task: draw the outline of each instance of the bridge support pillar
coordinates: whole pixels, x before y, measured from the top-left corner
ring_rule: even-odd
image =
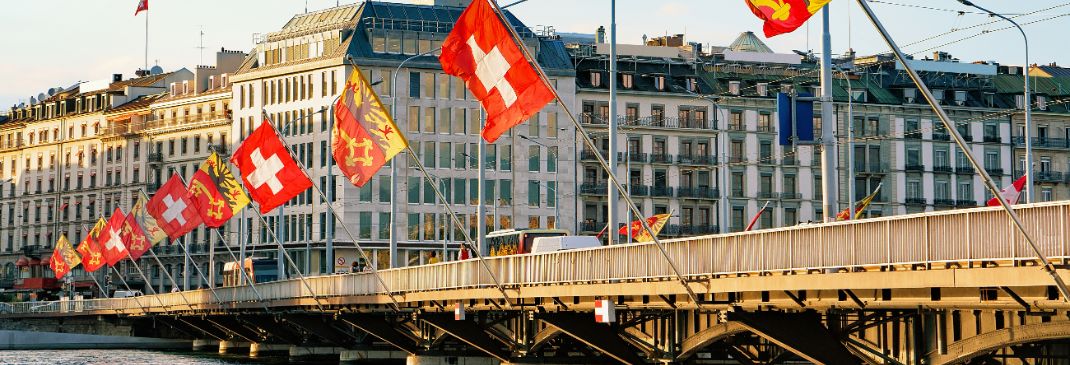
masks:
[[[218,348],[218,354],[225,354],[231,352],[235,352],[243,350],[250,349],[251,345],[250,342],[232,341],[219,341]]]
[[[195,351],[207,351],[213,349],[217,349],[220,343],[220,341],[212,339],[193,339],[192,350]]]
[[[462,356],[458,357],[446,356],[433,356],[409,355],[406,359],[406,365],[498,365],[503,364],[500,360],[490,357],[472,357]]]
[[[298,346],[289,346],[289,358],[299,358],[303,360],[310,359],[338,359],[341,352],[346,349],[338,347],[320,347]]]
[[[290,345],[280,344],[251,343],[249,346],[249,357],[255,358],[271,354],[285,354],[289,353]]]
[[[401,351],[369,350],[342,350],[339,356],[339,362],[345,364],[375,363],[394,362],[400,364],[405,363],[408,353]]]

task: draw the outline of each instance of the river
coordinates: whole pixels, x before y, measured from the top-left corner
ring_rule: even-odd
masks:
[[[131,365],[221,365],[244,364],[322,364],[322,361],[298,362],[292,362],[285,356],[251,359],[246,356],[238,355],[220,355],[209,352],[173,352],[141,350],[0,350],[0,364],[7,365],[39,365],[43,364],[72,365],[112,365],[116,364]]]

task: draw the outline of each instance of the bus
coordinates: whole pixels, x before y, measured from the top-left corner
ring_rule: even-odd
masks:
[[[244,267],[247,274],[256,283],[274,281],[278,279],[277,261],[272,259],[262,258],[246,258]],[[223,273],[223,286],[238,286],[241,281],[242,273],[239,271],[237,262],[228,262],[224,264]]]
[[[566,236],[570,233],[566,230],[556,229],[509,229],[494,231],[487,234],[486,239],[489,252],[489,256],[499,256],[530,253],[533,240],[538,237],[553,237]]]

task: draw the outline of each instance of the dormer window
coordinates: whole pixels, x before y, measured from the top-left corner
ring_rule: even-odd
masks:
[[[698,84],[696,79],[692,77],[693,78],[687,78],[687,87],[688,91],[693,92],[698,92]]]
[[[729,94],[736,95],[740,95],[741,83],[740,81],[729,81],[728,85],[729,93]]]
[[[758,95],[763,97],[768,96],[768,83],[758,83],[756,86],[756,91]]]
[[[591,85],[594,87],[600,87],[601,85],[601,73],[596,71],[591,71],[590,76],[591,81]]]
[[[665,76],[660,76],[660,75],[654,77],[655,88],[660,91],[666,90],[665,89]]]
[[[624,88],[629,89],[633,88],[633,75],[631,74],[623,74],[622,77],[622,84]]]
[[[182,86],[182,94],[188,94],[189,92],[189,82],[188,80],[184,80]]]

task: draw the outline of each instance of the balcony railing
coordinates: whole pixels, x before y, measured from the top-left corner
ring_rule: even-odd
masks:
[[[717,165],[717,160],[715,156],[705,156],[683,155],[677,155],[677,162],[682,164],[695,165]]]
[[[974,207],[978,206],[976,201],[971,199],[960,199],[956,201],[956,206],[965,208],[968,207]]]
[[[150,163],[161,163],[163,160],[163,153],[159,152],[154,152],[152,153],[148,153],[147,156],[147,161]]]
[[[677,189],[677,197],[684,198],[713,199],[719,199],[719,190],[714,188],[708,188],[700,187],[696,188],[692,187],[682,187]]]
[[[650,155],[649,161],[652,163],[656,163],[667,164],[671,163],[675,160],[672,155],[664,154],[659,154],[655,153]]]
[[[888,173],[888,164],[884,163],[870,163],[868,164],[856,163],[855,168],[855,173],[883,174]]]
[[[1032,147],[1039,148],[1070,148],[1070,140],[1063,138],[1034,137],[1033,137],[1032,140]],[[1024,146],[1026,140],[1021,136],[1015,136],[1013,139],[1014,144],[1018,146]]]
[[[953,199],[941,198],[936,198],[938,199],[934,199],[934,203],[932,204],[939,206],[955,206],[957,202]]]
[[[651,188],[650,196],[655,197],[674,197],[674,189],[671,187],[659,186],[655,186]]]
[[[1050,183],[1058,183],[1063,181],[1063,173],[1054,171],[1045,171],[1041,172],[1037,172],[1034,174],[1034,178],[1037,182]]]
[[[927,204],[927,200],[925,198],[915,197],[909,197],[905,199],[905,204],[910,205],[925,205]]]
[[[226,155],[228,152],[228,146],[225,144],[212,144],[207,146],[209,151],[213,151],[221,155]]]
[[[624,126],[641,127],[668,128],[693,129],[711,129],[712,123],[705,119],[669,117],[661,117],[649,116],[640,118],[624,116],[618,116],[618,125]],[[582,122],[588,124],[593,124],[604,125],[608,124],[609,117],[590,113],[583,113],[581,117]]]
[[[1004,170],[1001,168],[986,168],[987,172],[991,175],[996,175],[1001,176],[1004,174]]]
[[[128,132],[138,132],[144,130],[163,128],[179,127],[191,124],[206,122],[229,122],[226,113],[217,112],[215,113],[209,113],[170,118],[156,119],[150,120],[143,124],[143,128],[133,128]]]
[[[580,157],[582,161],[597,161],[597,156],[596,152],[588,150],[583,150]]]
[[[958,174],[966,175],[970,175],[974,174],[976,170],[971,166],[957,166],[956,169],[955,173]]]
[[[941,166],[934,166],[933,168],[933,172],[948,173],[953,173],[954,169],[951,166],[947,165],[943,165]]]
[[[586,183],[580,185],[580,194],[586,194],[603,195],[607,194],[607,186],[604,182],[602,183]]]
[[[777,199],[779,198],[779,194],[774,192],[763,191],[758,193],[758,198],[761,199]]]
[[[984,135],[983,140],[984,142],[993,143],[1000,143],[1002,142],[1000,136]]]
[[[787,192],[785,193],[780,193],[780,199],[789,200],[801,200],[803,196],[799,193],[791,192]]]
[[[647,163],[648,159],[648,154],[644,153],[630,153],[618,152],[618,161],[623,161],[627,160],[631,162]]]
[[[588,221],[580,222],[580,232],[598,232],[602,230],[602,229],[606,227],[606,223],[604,222]]]
[[[737,131],[745,131],[745,127],[746,126],[741,123],[729,123],[728,126],[728,130]]]
[[[932,140],[947,141],[951,140],[950,139],[950,135],[946,133],[933,133],[932,138]]]
[[[774,132],[774,128],[770,125],[759,125],[757,126],[757,130],[758,132],[762,132],[769,133]]]
[[[630,196],[648,196],[650,192],[650,186],[642,185],[630,185],[632,184],[626,186],[626,189],[630,189]]]
[[[911,163],[907,163],[904,168],[905,171],[922,172],[926,171],[925,170],[924,165],[920,164]]]

